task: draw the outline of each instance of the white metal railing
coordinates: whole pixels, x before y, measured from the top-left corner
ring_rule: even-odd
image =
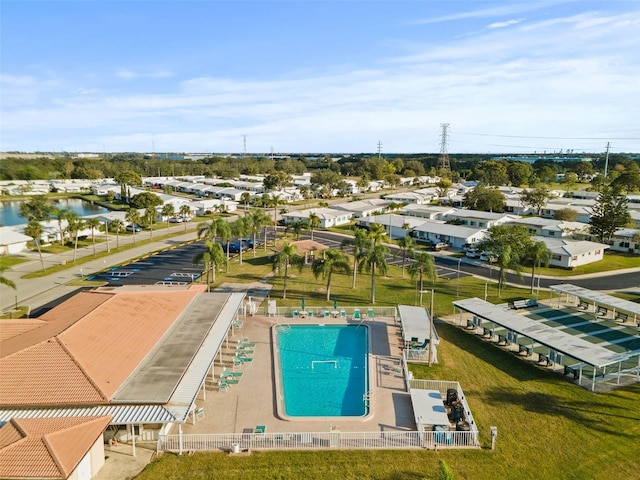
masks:
[[[444,432],[428,431],[423,432],[413,431],[344,432],[332,431],[331,432],[285,433],[254,433],[161,435],[158,440],[158,451],[174,452],[213,451],[233,451],[235,445],[241,450],[330,449],[397,449],[420,448],[478,448],[477,431],[448,431]]]
[[[397,311],[396,307],[388,306],[385,307],[377,306],[370,307],[366,306],[338,306],[335,310],[331,304],[326,306],[308,306],[304,308],[305,312],[312,312],[314,318],[320,318],[324,317],[324,312],[345,311],[348,318],[352,318],[354,311],[359,310],[360,314],[360,320],[368,320],[368,312],[372,311],[375,318],[377,316],[397,318]],[[275,317],[293,318],[293,311],[302,311],[303,309],[299,307],[276,307],[275,312]],[[255,308],[252,315],[264,316],[268,316],[268,305]]]

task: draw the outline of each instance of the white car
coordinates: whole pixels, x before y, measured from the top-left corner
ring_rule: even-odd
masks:
[[[479,258],[481,261],[485,261],[490,263],[494,263],[497,262],[497,256],[492,252],[488,251],[484,251],[480,254]]]
[[[473,248],[471,248],[467,250],[465,255],[469,258],[478,258],[480,254],[480,253],[477,249]]]

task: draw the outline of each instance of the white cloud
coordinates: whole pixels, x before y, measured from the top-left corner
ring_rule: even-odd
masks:
[[[491,29],[495,29],[508,27],[512,25],[516,25],[522,21],[522,19],[514,19],[512,20],[505,21],[499,22],[495,22],[490,24],[485,28]]]
[[[166,70],[158,70],[152,71],[138,72],[125,68],[119,68],[114,74],[115,77],[125,80],[130,80],[144,78],[168,78],[173,76],[173,74]]]

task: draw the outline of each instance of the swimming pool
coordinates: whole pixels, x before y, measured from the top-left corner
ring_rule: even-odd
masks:
[[[280,365],[280,375],[283,413],[289,417],[354,417],[367,415],[369,407],[366,396],[368,389],[368,328],[364,325],[289,325],[276,327],[278,349]]]

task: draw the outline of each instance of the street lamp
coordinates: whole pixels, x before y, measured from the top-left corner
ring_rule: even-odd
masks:
[[[457,279],[457,283],[456,296],[457,298],[459,295],[459,290],[460,272],[461,262],[462,258],[459,258],[458,261]]]

